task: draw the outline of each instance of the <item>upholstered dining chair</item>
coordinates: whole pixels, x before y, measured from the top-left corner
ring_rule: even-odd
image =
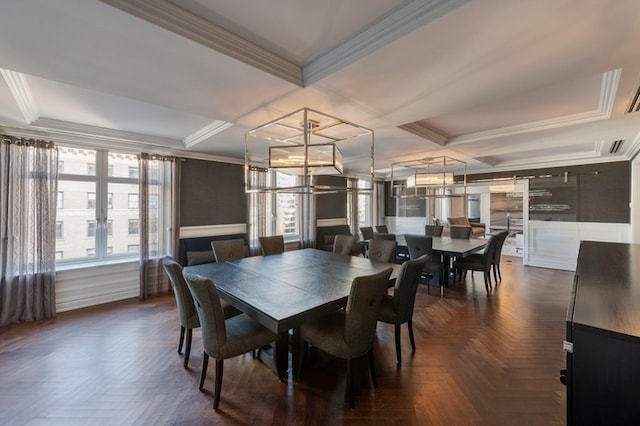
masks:
[[[283,235],[277,235],[275,236],[267,236],[259,237],[259,243],[261,247],[263,255],[268,255],[279,254],[284,252],[284,239]]]
[[[503,231],[499,233],[500,239],[497,243],[495,250],[494,257],[492,265],[493,269],[493,273],[496,284],[502,280],[501,276],[500,265],[502,249],[506,239],[508,236],[508,231]]]
[[[459,225],[451,225],[449,229],[451,239],[452,238],[465,239],[469,239],[471,236],[471,230],[472,230],[471,226]]]
[[[360,227],[360,231],[362,235],[363,240],[369,240],[373,239],[373,235],[374,231],[373,232],[373,227]]]
[[[431,237],[415,234],[405,234],[405,240],[409,253],[410,259],[417,259],[424,255],[430,255],[430,262],[425,263],[424,271],[422,275],[427,280],[427,292],[430,293],[430,281],[434,274],[438,274],[441,298],[444,294],[444,265],[442,262],[441,256],[433,256],[432,249],[432,245],[433,241]]]
[[[307,343],[333,356],[347,360],[347,387],[346,392],[350,407],[354,409],[354,361],[368,353],[371,377],[374,387],[378,387],[373,356],[373,345],[377,320],[382,300],[387,288],[392,268],[387,268],[381,272],[371,275],[357,277],[353,280],[345,309],[335,311],[329,314],[303,323],[300,328],[300,357],[299,368],[301,368]]]
[[[396,236],[395,234],[387,233],[383,233],[377,231],[373,233],[373,239],[386,240],[396,241]]]
[[[368,255],[369,259],[373,261],[390,263],[394,263],[396,259],[396,252],[398,244],[395,240],[373,239],[369,241]]]
[[[472,255],[456,260],[453,265],[456,277],[462,278],[462,277],[468,270],[475,271],[482,271],[484,275],[484,280],[486,291],[489,293],[492,287],[491,280],[491,270],[495,257],[495,251],[501,237],[498,233],[491,236],[483,253],[472,254]]]
[[[356,237],[351,235],[345,235],[337,234],[334,239],[333,249],[333,253],[344,255],[352,255],[355,250],[355,246],[357,241]]]
[[[383,233],[389,233],[389,231],[387,225],[376,225],[375,228],[376,232]]]
[[[195,302],[196,309],[200,318],[202,329],[202,338],[204,350],[199,389],[203,389],[207,371],[209,357],[215,358],[216,367],[213,409],[218,409],[220,399],[223,375],[224,360],[264,347],[277,339],[277,335],[266,328],[248,316],[243,314],[226,319],[224,315],[216,287],[212,281],[197,275],[186,273],[185,277],[187,284]]]
[[[442,234],[444,227],[443,225],[427,225],[429,224],[425,225],[425,235],[428,236],[434,237],[438,237],[442,236]]]
[[[184,367],[187,369],[191,350],[193,328],[200,328],[200,321],[190,292],[184,279],[182,266],[169,256],[163,257],[163,267],[169,277],[176,301],[179,320],[181,327],[179,340],[178,353],[182,353],[183,344],[185,341],[185,330],[186,332],[186,343],[184,357]],[[242,313],[234,307],[224,302],[221,302],[223,311],[226,319]]]
[[[212,241],[211,244],[216,262],[222,262],[240,259],[245,257],[245,240],[240,238],[239,239],[219,240]]]
[[[407,323],[412,351],[415,352],[415,344],[412,323],[412,318],[416,294],[421,275],[425,267],[429,262],[430,256],[426,254],[417,258],[404,262],[396,278],[393,295],[384,295],[378,317],[379,321],[394,325],[396,353],[397,357],[397,363],[401,365],[401,324]]]

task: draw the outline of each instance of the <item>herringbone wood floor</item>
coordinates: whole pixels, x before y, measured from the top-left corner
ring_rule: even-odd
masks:
[[[211,408],[214,368],[210,367],[204,393],[197,391],[202,358],[200,334],[195,332],[190,367],[186,371],[176,350],[179,330],[173,297],[159,297],[143,302],[131,300],[60,314],[55,319],[0,328],[0,425],[30,425],[275,424],[334,425],[339,424],[432,425],[549,425],[565,423],[565,390],[557,378],[564,363],[562,348],[565,315],[572,284],[573,273],[521,266],[520,259],[502,257],[503,282],[487,297],[480,273],[446,292],[444,299],[434,287],[429,296],[422,285],[417,298],[413,322],[418,351],[411,355],[407,332],[403,326],[403,365],[396,365],[392,325],[378,324],[375,350],[379,389],[369,388],[366,363],[359,369],[355,409],[350,410],[344,401],[345,363],[316,352],[300,381],[280,382],[273,371],[247,354],[225,362],[222,399],[218,413]]]

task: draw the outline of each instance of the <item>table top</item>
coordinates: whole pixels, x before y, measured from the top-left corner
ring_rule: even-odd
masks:
[[[463,239],[453,238],[446,236],[441,237],[432,237],[432,251],[445,255],[459,256],[463,257],[481,250],[487,245],[489,239],[476,239],[472,238],[468,239]],[[406,245],[404,235],[397,235],[398,245]]]
[[[219,291],[221,297],[275,332],[280,333],[297,326],[307,318],[324,314],[344,306],[348,297],[353,279],[358,276],[374,274],[389,267],[395,268],[391,278],[396,276],[401,265],[374,262],[360,257],[339,255],[316,249],[303,249],[274,255],[249,257],[229,262],[204,264],[186,267],[185,272],[197,274],[212,280]]]

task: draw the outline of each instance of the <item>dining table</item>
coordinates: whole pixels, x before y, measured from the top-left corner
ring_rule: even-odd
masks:
[[[488,239],[480,239],[472,238],[466,239],[456,238],[452,238],[448,236],[443,236],[439,237],[430,237],[432,240],[432,251],[434,255],[441,256],[444,267],[443,273],[445,286],[449,286],[450,266],[452,258],[463,258],[484,249],[488,243]],[[399,247],[406,247],[406,242],[403,233],[396,236]]]
[[[362,257],[341,255],[317,249],[309,248],[266,256],[254,256],[231,261],[201,264],[184,268],[185,273],[195,274],[212,280],[221,298],[254,319],[279,336],[275,343],[273,355],[276,370],[280,379],[285,381],[289,367],[288,362],[289,330],[291,330],[292,347],[291,368],[297,372],[299,336],[297,329],[303,322],[345,307],[354,277],[373,274],[391,267],[393,271],[390,282],[394,281],[400,268],[397,264],[374,262]]]

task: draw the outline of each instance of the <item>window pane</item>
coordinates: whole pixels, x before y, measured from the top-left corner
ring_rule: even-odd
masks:
[[[62,239],[63,237],[63,222],[61,221],[56,221],[56,239]]]
[[[123,153],[109,152],[108,157],[108,168],[107,172],[109,177],[124,178],[138,178],[138,160],[137,155]],[[135,168],[135,176],[132,176],[131,170]]]
[[[59,146],[58,148],[59,154],[59,162],[58,166],[60,169],[60,164],[62,161],[65,175],[66,174],[88,176],[95,176],[96,170],[96,158],[97,154],[95,150],[90,150]],[[67,259],[70,256],[66,255]]]
[[[108,193],[112,194],[113,206],[109,211],[109,218],[112,222],[112,228],[108,243],[113,248],[112,255],[121,255],[130,253],[128,246],[139,244],[139,212],[138,207],[139,193],[138,184],[108,183]]]
[[[294,194],[285,194],[276,194],[276,234],[280,234],[285,236],[289,235],[290,236],[298,234],[297,219],[297,210],[298,196]],[[296,176],[292,176],[281,173],[277,173],[277,186],[281,187],[292,186],[296,185]]]
[[[96,196],[95,192],[88,192],[87,195],[87,209],[95,209],[96,207]]]
[[[139,207],[139,195],[137,194],[129,193],[128,196],[128,209],[136,209],[136,211]]]
[[[139,233],[139,221],[136,219],[129,219],[128,224],[128,235],[138,235]]]
[[[94,220],[90,220],[92,221],[87,221],[87,237],[91,238],[95,237],[96,233],[96,221]]]
[[[108,193],[107,203],[108,207],[108,209],[113,209],[113,193]]]
[[[57,209],[64,209],[64,192],[62,191],[58,191],[57,196]]]
[[[56,233],[64,231],[63,238],[56,240],[56,250],[64,251],[64,260],[75,259],[87,259],[87,248],[95,249],[95,227],[96,215],[95,202],[96,186],[95,182],[58,180],[59,193],[58,204],[64,208],[59,208],[56,213]],[[87,222],[94,222],[94,231],[89,231]],[[88,236],[89,232],[93,232],[93,236]]]

